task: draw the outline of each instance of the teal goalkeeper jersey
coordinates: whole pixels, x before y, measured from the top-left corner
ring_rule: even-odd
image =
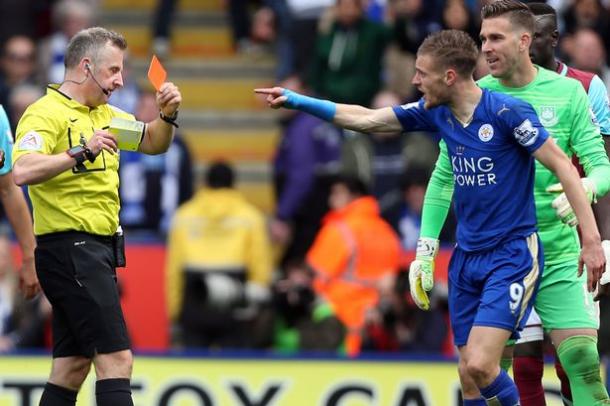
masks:
[[[598,197],[606,194],[610,188],[610,163],[607,158],[599,128],[592,114],[588,98],[581,84],[576,80],[561,76],[554,72],[538,67],[538,73],[535,79],[526,86],[519,88],[506,87],[490,75],[480,79],[478,83],[480,87],[505,93],[524,100],[533,106],[542,123],[563,151],[569,156],[576,153],[588,177],[595,183]],[[546,264],[566,262],[578,257],[580,246],[576,229],[562,223],[551,204],[557,194],[545,192],[548,186],[559,182],[556,176],[537,161],[534,192],[539,234],[543,244]],[[431,183],[447,184],[451,171],[450,161],[446,155],[446,147],[441,144],[441,152],[445,156],[440,156]]]

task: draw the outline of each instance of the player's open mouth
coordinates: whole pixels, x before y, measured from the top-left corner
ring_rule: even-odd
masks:
[[[499,61],[499,58],[486,58],[487,63],[490,67],[495,64]]]

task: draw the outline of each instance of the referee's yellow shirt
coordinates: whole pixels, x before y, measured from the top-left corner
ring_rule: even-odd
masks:
[[[66,171],[42,183],[29,186],[29,193],[34,209],[34,234],[39,235],[63,231],[78,231],[107,236],[112,235],[118,227],[120,205],[118,192],[119,182],[118,170],[119,162],[119,154],[102,151],[93,164],[86,160],[82,172],[75,168]],[[103,129],[108,127],[112,117],[117,116],[134,120],[133,116],[107,104],[92,109],[83,105],[58,91],[55,84],[47,89],[46,95],[28,107],[18,124],[13,151],[13,164],[22,156],[31,153],[40,153],[50,155],[60,154],[72,147],[80,144],[81,136],[87,141],[92,137],[95,129]]]

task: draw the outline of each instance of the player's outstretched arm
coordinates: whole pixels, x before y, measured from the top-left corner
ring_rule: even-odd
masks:
[[[589,201],[582,186],[581,181],[575,168],[562,150],[561,150],[550,137],[534,153],[535,158],[556,175],[559,179],[581,227],[582,241],[582,249],[579,267],[579,274],[583,273],[583,264],[586,268],[587,274],[587,285],[590,292],[594,291],[605,268],[605,257],[601,245],[601,239]]]
[[[360,132],[380,134],[384,133],[395,134],[401,131],[402,127],[395,114],[391,108],[371,109],[356,105],[340,104],[303,95],[281,87],[259,88],[254,90],[256,94],[267,95],[266,100],[269,107],[276,109],[283,107],[302,111],[333,123],[340,127]]]

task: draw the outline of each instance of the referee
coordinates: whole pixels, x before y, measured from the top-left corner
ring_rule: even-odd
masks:
[[[93,363],[96,374],[96,400],[98,406],[115,406],[132,405],[130,382],[133,360],[116,284],[116,266],[123,266],[122,235],[117,234],[119,213],[118,177],[119,155],[116,138],[106,130],[113,117],[135,119],[130,115],[108,104],[109,95],[122,86],[123,59],[126,46],[125,39],[118,33],[99,27],[79,31],[69,42],[65,56],[66,73],[62,84],[49,86],[46,94],[27,109],[18,125],[13,155],[13,175],[17,185],[30,185],[29,192],[34,209],[34,233],[37,239],[35,262],[40,285],[53,307],[53,360],[51,373],[41,398],[40,406],[75,405],[77,394]],[[158,154],[166,151],[172,141],[181,95],[175,84],[165,82],[155,96],[160,112],[159,118],[148,123],[138,151],[148,154]]]

